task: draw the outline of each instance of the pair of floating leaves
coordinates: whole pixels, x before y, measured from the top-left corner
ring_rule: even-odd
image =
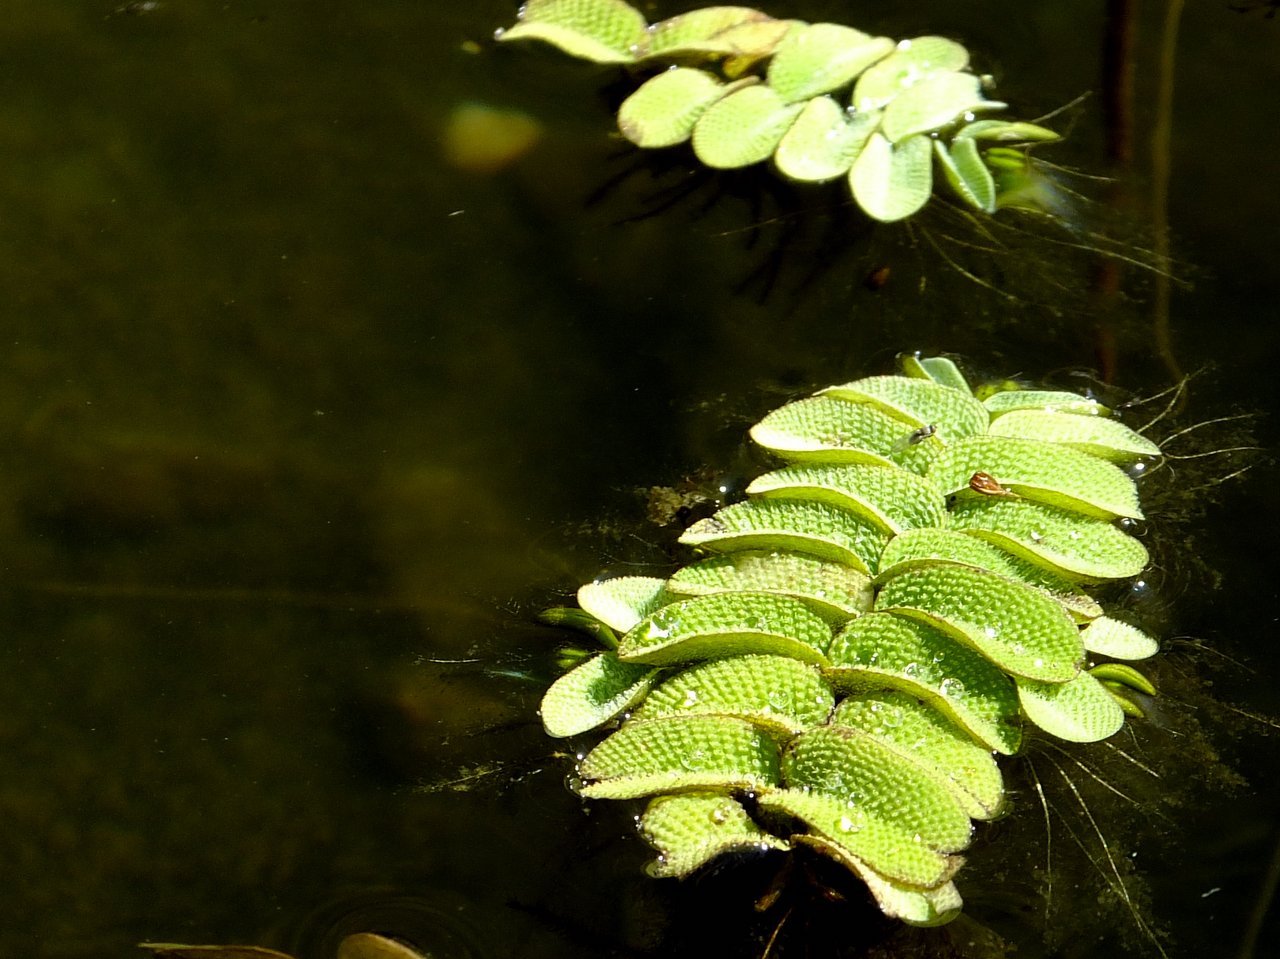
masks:
[[[963,46],[945,38],[928,36],[898,42],[838,24],[775,19],[748,7],[710,7],[646,26],[641,13],[618,0],[534,0],[521,8],[519,23],[497,35],[503,41],[537,39],[594,63],[676,64],[646,81],[621,105],[617,121],[622,134],[641,148],[665,148],[690,140],[696,157],[709,167],[727,170],[772,159],[781,175],[801,181],[825,181],[847,176],[854,198],[868,215],[888,223],[915,214],[932,196],[935,160],[958,197],[980,211],[991,213],[999,206],[998,186],[979,143],[1028,144],[1057,138],[1053,132],[1030,123],[972,119],[975,111],[1001,109],[1006,105],[986,98],[981,79],[967,70],[969,57]]]
[[[974,820],[994,818],[1005,804],[1001,775],[991,753],[1016,754],[1027,722],[1062,740],[1089,742],[1112,736],[1155,690],[1140,672],[1120,661],[1085,668],[1086,652],[1118,661],[1154,654],[1156,642],[1136,628],[1107,616],[1079,584],[1137,574],[1148,559],[1144,547],[1116,526],[1116,516],[1140,516],[1133,481],[1115,466],[1155,450],[1089,398],[1056,392],[1010,389],[978,401],[956,364],[938,357],[906,357],[905,376],[866,377],[776,409],[752,429],[752,438],[790,463],[754,479],[745,499],[686,529],[681,541],[709,554],[663,578],[630,576],[588,584],[579,591],[580,615],[610,648],[560,678],[543,698],[543,722],[552,735],[573,736],[623,717],[619,727],[587,754],[579,768],[582,795],[598,798],[654,797],[640,820],[641,831],[660,852],[652,874],[682,877],[731,850],[813,848],[860,875],[885,914],[922,924],[944,922],[961,908],[954,877]],[[976,121],[966,140],[1001,135]]]

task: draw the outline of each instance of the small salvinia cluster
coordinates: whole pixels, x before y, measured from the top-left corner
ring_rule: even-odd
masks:
[[[1098,741],[1115,734],[1153,688],[1127,661],[1154,654],[1155,640],[1105,613],[1086,589],[1093,583],[1136,576],[1148,562],[1145,547],[1120,527],[1142,516],[1134,482],[1122,466],[1160,455],[1157,447],[1081,394],[1023,389],[999,391],[980,401],[950,360],[908,357],[904,376],[876,376],[829,388],[776,409],[750,430],[754,441],[786,464],[751,481],[745,498],[688,527],[680,539],[703,556],[665,579],[628,576],[585,584],[578,593],[579,608],[549,611],[549,620],[582,627],[609,647],[561,676],[546,693],[540,711],[548,734],[566,738],[621,720],[579,763],[580,793],[588,798],[652,798],[639,821],[642,833],[659,852],[653,874],[681,877],[733,849],[809,847],[834,858],[862,879],[885,914],[918,924],[939,924],[957,915],[962,903],[953,882],[975,821],[1000,813],[1005,791],[995,756],[1018,753],[1027,723],[1066,741]]]
[[[1007,105],[985,98],[984,79],[969,71],[969,53],[959,43],[933,35],[898,42],[841,25],[774,18],[748,7],[714,6],[648,25],[640,12],[620,0],[527,0],[514,27],[496,32],[499,41],[541,40],[591,62],[667,68],[646,81],[621,105],[617,121],[622,134],[640,148],[661,148],[688,142],[704,165],[724,170],[771,160],[780,174],[796,181],[823,182],[846,177],[858,206],[877,221],[896,221],[916,213],[932,195],[935,164],[958,198],[987,214],[1001,205],[1001,179],[1016,183],[1026,164],[1025,145],[1058,138],[1055,132],[1031,123],[976,117]]]

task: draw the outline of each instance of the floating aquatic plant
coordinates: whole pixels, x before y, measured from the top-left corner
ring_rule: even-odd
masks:
[[[909,357],[902,376],[875,376],[822,390],[769,413],[750,430],[754,441],[786,464],[751,481],[745,499],[691,525],[680,538],[700,556],[667,578],[627,576],[588,583],[577,592],[578,608],[551,611],[550,620],[580,627],[608,647],[563,675],[545,694],[540,712],[548,734],[562,738],[617,724],[578,764],[579,790],[586,798],[650,799],[639,829],[658,852],[653,874],[683,877],[731,850],[808,848],[834,858],[862,879],[884,914],[922,925],[946,923],[963,905],[954,881],[975,821],[999,816],[1006,796],[997,757],[1018,754],[1029,725],[1061,740],[1092,743],[1113,736],[1154,690],[1142,673],[1119,660],[1141,660],[1157,652],[1154,639],[1105,613],[1088,588],[1139,574],[1147,563],[1146,549],[1123,528],[1142,515],[1134,482],[1123,467],[1161,452],[1092,399],[1072,393],[1018,390],[978,399],[954,364],[945,359]]]
[[[540,40],[591,62],[660,69],[624,101],[616,116],[621,134],[640,148],[661,148],[689,142],[699,161],[718,170],[743,167],[769,160],[782,176],[798,181],[821,182],[846,178],[858,206],[877,221],[897,221],[915,214],[932,196],[936,170],[962,202],[989,214],[1005,202],[1025,202],[1009,184],[1009,171],[1026,167],[1026,146],[1059,138],[1055,132],[1036,124],[987,117],[1007,105],[986,97],[991,80],[969,71],[969,54],[961,44],[936,35],[896,41],[841,25],[774,18],[751,7],[710,6],[648,25],[640,12],[620,0],[529,0],[521,8],[517,24],[496,34],[499,41]]]

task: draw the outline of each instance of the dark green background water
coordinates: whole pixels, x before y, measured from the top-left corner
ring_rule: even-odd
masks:
[[[259,942],[327,959],[341,933],[370,927],[414,939],[436,957],[662,954],[664,929],[694,908],[638,872],[646,854],[620,807],[581,809],[532,714],[559,636],[532,623],[534,611],[607,565],[660,561],[671,535],[645,523],[637,489],[735,465],[744,425],[799,390],[889,368],[898,349],[956,352],[985,372],[1039,375],[1106,362],[1121,385],[1150,393],[1170,382],[1150,343],[1151,274],[1127,270],[1119,301],[1092,295],[1093,261],[1014,234],[1001,255],[972,254],[955,220],[865,235],[839,187],[771,198],[761,177],[730,177],[651,219],[656,190],[686,181],[691,164],[642,168],[610,135],[611,71],[485,41],[514,15],[514,2],[182,2],[83,2],[10,5],[0,25],[0,940],[0,956],[132,956],[135,941]],[[1181,23],[1169,212],[1178,274],[1170,314],[1183,367],[1214,369],[1195,386],[1183,421],[1278,409],[1275,91],[1280,88],[1280,22],[1231,11],[1225,1],[1191,3]],[[1214,695],[1249,710],[1278,712],[1275,472],[1261,454],[1243,479],[1186,496],[1205,509],[1198,521],[1172,496],[1161,583],[1169,635],[1192,635],[1248,664],[1217,677]],[[1234,955],[1280,832],[1277,749],[1245,721],[1227,750],[1254,789],[1210,798],[1139,847],[1156,862],[1156,912],[1180,937],[1171,955]],[[774,3],[770,13],[840,21],[899,37],[937,31],[966,41],[1024,118],[1101,88],[1102,3],[1031,2],[813,3]],[[464,100],[526,111],[544,124],[540,145],[513,168],[492,178],[463,173],[442,162],[442,127]],[[1160,3],[1148,2],[1137,17],[1137,160],[1119,184],[1133,206],[1122,239],[1144,248]],[[1099,96],[1070,113],[1071,136],[1053,158],[1085,170],[1106,171]],[[500,773],[471,793],[416,791],[481,763]],[[1214,477],[1214,461],[1192,461],[1151,481],[1189,491]],[[943,253],[1019,297],[1015,302],[960,277]],[[1188,840],[1179,858],[1161,856],[1171,830]],[[862,278],[885,264],[890,282],[873,292]],[[685,7],[655,3],[652,19]]]

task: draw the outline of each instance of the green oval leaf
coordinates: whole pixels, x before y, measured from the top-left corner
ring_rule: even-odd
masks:
[[[831,641],[831,630],[825,621],[798,599],[766,593],[722,593],[682,600],[664,607],[629,631],[620,642],[618,656],[625,661],[661,665],[715,657],[752,653],[776,654],[814,663],[825,663],[825,652]]]
[[[931,151],[929,139],[923,136],[909,136],[894,144],[880,132],[874,132],[850,169],[850,183],[854,198],[867,215],[881,222],[895,222],[914,214],[924,206],[932,192]]]
[[[1117,659],[1132,660],[1142,660],[1154,655],[1159,648],[1156,640],[1134,626],[1104,615],[1092,622],[1081,634],[1086,650]]]
[[[1157,690],[1147,677],[1132,667],[1122,663],[1105,663],[1091,668],[1088,672],[1105,685],[1110,686],[1122,686],[1152,696],[1157,695]]]
[[[914,528],[940,526],[946,522],[946,506],[942,495],[932,483],[914,474],[901,469],[869,465],[848,464],[844,465],[794,465],[762,475],[751,482],[746,491],[753,496],[799,498],[828,503],[858,513],[888,532],[895,533]]]
[[[993,213],[996,208],[996,188],[994,178],[982,158],[974,140],[956,138],[949,146],[940,139],[934,141],[935,154],[948,182],[957,195],[972,206],[986,213]]]
[[[987,432],[989,418],[986,408],[972,396],[929,380],[889,375],[868,377],[849,383],[826,388],[818,393],[856,402],[867,402],[918,427],[933,426],[944,443]]]
[[[963,566],[944,564],[908,570],[890,579],[879,592],[874,607],[926,622],[967,644],[1007,672],[1028,678],[1051,682],[1065,682],[1077,673],[1085,655],[1079,632],[1060,605],[1035,589],[992,573]]]
[[[724,507],[712,516],[696,522],[681,535],[679,542],[720,551],[743,549],[777,549],[801,552],[848,565],[871,576],[878,557],[889,539],[890,534],[857,514],[825,503],[796,499],[756,499]]]
[[[1012,682],[1000,669],[966,646],[958,643],[930,625],[890,613],[871,612],[856,619],[837,634],[829,650],[831,666],[825,672],[831,680],[846,689],[887,686],[902,690],[928,703],[993,750],[1012,756],[1018,749],[1021,741],[1019,705]]]
[[[1140,542],[1107,521],[1027,500],[975,496],[956,504],[951,515],[951,527],[987,540],[1008,551],[1073,579],[1098,580],[1127,578],[1140,574],[1150,558]]]
[[[857,113],[850,115],[829,96],[818,96],[806,102],[794,123],[780,141],[774,155],[774,161],[780,173],[792,179],[807,182],[825,182],[847,174],[881,119],[878,113]]]
[[[926,357],[910,354],[901,357],[904,374],[910,377],[930,380],[942,386],[957,390],[967,395],[973,395],[968,382],[954,362],[945,357]]]
[[[1008,412],[998,417],[991,425],[990,432],[994,435],[1016,437],[1060,444],[1115,462],[1126,463],[1142,457],[1158,457],[1162,453],[1157,445],[1117,420],[1099,416],[1081,416],[1077,414],[1039,409],[1022,409]]]
[[[923,889],[902,884],[876,871],[841,846],[819,836],[802,835],[793,838],[797,844],[808,846],[828,856],[858,875],[866,884],[881,911],[890,918],[897,918],[911,925],[924,926],[942,925],[954,919],[964,904],[953,882],[947,881],[935,887]]]
[[[595,728],[622,713],[644,696],[654,682],[658,671],[650,667],[620,661],[614,653],[606,652],[588,660],[562,676],[549,688],[543,698],[540,710],[545,730],[550,736],[560,738],[574,736]]]
[[[1109,416],[1109,409],[1095,400],[1075,393],[1056,391],[1013,389],[997,391],[982,401],[994,419],[1004,414],[1016,410],[1033,409],[1093,416]]]
[[[625,100],[618,111],[617,120],[620,131],[629,141],[642,148],[662,148],[682,143],[691,136],[695,124],[709,106],[725,95],[728,89],[717,77],[705,71],[689,68],[675,68],[650,78]]]
[[[1007,143],[1013,142],[1024,143],[1053,141],[1062,138],[1054,131],[1028,122],[985,119],[968,123],[956,133],[956,138],[970,138]]]
[[[496,33],[498,41],[537,39],[552,44],[569,55],[599,63],[628,63],[636,60],[639,47],[647,38],[647,25],[643,15],[637,10],[620,0],[527,0],[520,8],[519,21],[514,27]]]
[[[796,737],[783,753],[781,765],[782,776],[787,788],[807,789],[836,798],[844,804],[897,827],[912,836],[914,842],[924,844],[940,852],[955,852],[968,846],[973,825],[951,789],[886,744],[852,727],[831,725],[812,729]]]
[[[934,36],[924,36],[899,42],[894,53],[865,71],[859,78],[854,90],[852,102],[857,110],[879,109],[910,87],[936,72],[963,70],[968,64],[968,52],[963,46],[945,38]]]
[[[791,402],[767,415],[751,429],[750,435],[757,444],[787,460],[835,463],[868,463],[892,466],[895,449],[911,432],[910,425],[865,403],[854,403],[820,395]]]
[[[665,792],[713,789],[765,789],[779,782],[778,753],[772,740],[746,721],[729,718],[696,715],[627,722],[587,754],[577,769],[583,783],[578,792],[588,798],[628,799]]]
[[[1024,713],[1031,722],[1058,738],[1073,742],[1094,742],[1108,738],[1124,725],[1124,712],[1113,696],[1089,672],[1081,672],[1066,683],[1043,683],[1017,678],[1018,695]]]
[[[826,723],[834,704],[833,693],[814,666],[784,656],[745,655],[713,660],[681,671],[671,676],[649,694],[634,714],[636,720],[681,715],[725,715],[747,720],[775,737],[788,738],[808,727]]]
[[[1102,606],[1067,580],[1043,567],[1003,550],[995,544],[958,530],[932,528],[909,530],[892,540],[881,555],[877,581],[884,582],[906,570],[943,562],[955,563],[989,571],[1039,589],[1056,601],[1076,620],[1087,621],[1102,614]]]
[[[937,711],[908,694],[893,690],[879,690],[846,697],[831,717],[832,724],[853,727],[883,744],[904,760],[917,765],[955,795],[968,816],[975,819],[992,819],[1000,812],[1004,801],[1003,783],[1000,771],[989,750]]]
[[[692,137],[693,149],[699,160],[709,167],[720,169],[744,167],[769,158],[802,109],[802,104],[786,104],[776,92],[766,85],[757,84],[744,87],[718,100],[705,111],[694,127]]]
[[[988,473],[1007,489],[1029,499],[1092,516],[1108,519],[1116,517],[1142,518],[1136,488],[1131,478],[1116,466],[1085,453],[1053,443],[1002,436],[969,436],[951,443],[934,459],[926,475],[946,494],[968,489],[972,475],[978,472]]]
[[[870,608],[873,597],[869,576],[849,566],[801,553],[776,551],[739,551],[711,557],[684,567],[676,572],[668,582],[669,591],[687,595],[704,595],[733,591],[750,591],[776,593],[800,599],[826,619],[838,621],[850,618]]]
[[[654,877],[685,877],[719,856],[736,850],[769,848],[786,851],[791,847],[787,842],[760,829],[751,819],[741,804],[729,796],[712,791],[658,796],[651,800],[639,822],[640,831],[646,840],[660,852],[658,858],[648,869]]]
[[[779,45],[768,67],[767,82],[787,102],[806,100],[837,90],[848,85],[862,72],[894,51],[895,42],[885,37],[874,37],[846,26],[828,23],[817,23],[794,29]]]
[[[626,632],[647,616],[675,598],[666,593],[664,579],[639,576],[623,576],[594,581],[579,588],[577,598],[580,607],[601,622],[620,632]]]
[[[934,132],[946,126],[959,117],[973,110],[999,108],[1005,104],[986,100],[981,91],[981,81],[971,73],[943,71],[931,74],[909,87],[885,106],[881,129],[890,142],[897,144],[915,135]]]
[[[739,60],[745,66],[770,56],[793,28],[803,24],[799,21],[775,19],[757,10],[741,7],[720,6],[691,11],[654,24],[650,29],[650,37],[642,52],[646,58],[693,58],[697,59],[732,58]],[[742,71],[725,69],[726,75],[737,75]]]

